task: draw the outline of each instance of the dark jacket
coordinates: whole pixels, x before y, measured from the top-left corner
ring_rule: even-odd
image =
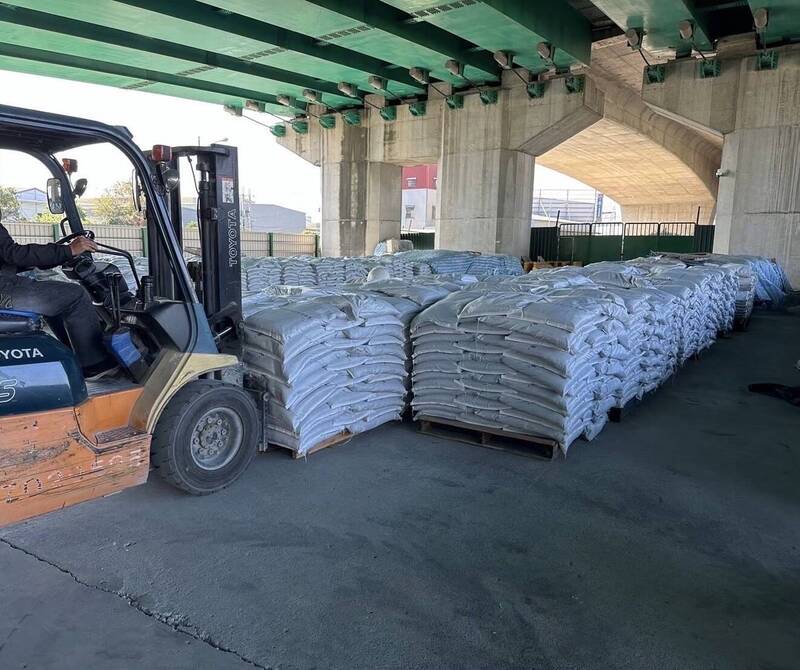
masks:
[[[73,257],[69,246],[52,243],[44,244],[19,244],[15,243],[6,228],[0,223],[0,272],[7,273],[14,273],[31,268],[48,269],[59,266]]]

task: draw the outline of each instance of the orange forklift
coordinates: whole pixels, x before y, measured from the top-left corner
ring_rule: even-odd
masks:
[[[238,335],[241,321],[240,222],[236,148],[224,146],[139,149],[126,129],[81,119],[0,105],[0,149],[22,152],[40,161],[51,175],[47,184],[49,210],[61,216],[62,244],[82,235],[92,238],[102,252],[120,263],[101,262],[88,253],[75,257],[61,269],[68,280],[80,283],[89,293],[105,328],[105,344],[121,366],[121,375],[89,382],[84,379],[68,338],[62,330],[33,313],[0,308],[0,527],[146,482],[151,467],[176,487],[195,495],[210,494],[234,482],[253,460],[262,431],[258,398],[243,388]],[[148,273],[140,278],[130,253],[106,244],[83,227],[76,201],[86,184],[71,184],[76,161],[56,157],[75,148],[102,143],[112,144],[130,160],[135,177],[136,199],[145,213],[149,244]],[[179,160],[186,157],[196,174],[202,260],[187,263],[183,255]]]

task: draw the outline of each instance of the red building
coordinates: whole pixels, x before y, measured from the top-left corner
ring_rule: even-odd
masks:
[[[436,207],[436,193],[438,174],[438,164],[404,167],[402,171],[402,203],[401,224],[403,230],[430,230],[435,227]]]

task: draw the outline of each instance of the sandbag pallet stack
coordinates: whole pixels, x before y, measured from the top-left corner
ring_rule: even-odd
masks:
[[[251,383],[267,394],[266,442],[293,450],[296,456],[304,456],[320,447],[400,418],[405,406],[406,376],[403,323],[392,305],[377,295],[347,295],[267,297],[259,304],[250,304],[243,330],[243,361]]]
[[[492,283],[488,291],[480,285],[455,293],[421,313],[412,324],[414,357],[412,406],[416,420],[444,419],[480,429],[486,428],[555,441],[564,453],[579,435],[592,439],[602,428],[624,373],[620,360],[628,353],[620,339],[628,326],[628,314],[621,300],[600,294],[589,297],[565,291],[560,295],[499,289]]]
[[[411,359],[408,328],[412,320],[421,310],[460,288],[459,284],[428,276],[412,282],[395,279],[334,288],[273,287],[244,300],[243,361],[251,384],[265,393],[268,399],[266,442],[287,448],[302,456],[356,434],[400,418],[406,407]]]

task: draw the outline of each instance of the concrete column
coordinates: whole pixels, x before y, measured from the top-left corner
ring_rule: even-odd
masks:
[[[678,62],[668,65],[666,82],[645,88],[645,99],[658,108],[690,124],[710,129],[723,135],[723,146],[716,217],[715,252],[762,255],[776,258],[785,268],[794,284],[800,283],[800,48],[793,46],[774,50],[778,57],[777,68],[758,70],[753,55],[725,58],[721,51],[721,72],[718,78],[699,79],[695,62]]]
[[[399,166],[368,160],[368,147],[369,129],[363,126],[347,126],[341,118],[337,118],[337,126],[321,134],[322,200],[321,251],[323,256],[358,256],[371,254],[378,242],[391,237],[399,237],[401,210],[401,170]]]
[[[502,95],[496,104],[483,105],[478,95],[471,95],[464,98],[464,107],[444,114],[442,120],[442,145],[437,193],[436,248],[526,255],[529,249],[533,188],[534,157],[512,147],[509,132],[508,95]]]
[[[503,148],[465,152],[459,151],[443,154],[440,169],[437,195],[436,248],[478,251],[485,253],[506,253],[522,256],[529,251],[533,185],[534,156],[517,151]]]
[[[530,98],[518,77],[508,71],[504,76],[497,103],[483,104],[478,94],[465,95],[463,109],[445,110],[442,116],[442,143],[437,197],[436,246],[441,248],[479,251],[485,253],[505,253],[520,256],[529,254],[535,158],[597,121],[601,116],[594,108],[595,90],[589,83],[585,93],[569,94],[562,79],[548,83],[544,97]]]
[[[371,161],[367,163],[366,233],[366,245],[365,252],[368,256],[373,253],[376,245],[383,240],[400,237],[402,208],[401,173],[401,166]]]

